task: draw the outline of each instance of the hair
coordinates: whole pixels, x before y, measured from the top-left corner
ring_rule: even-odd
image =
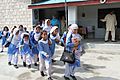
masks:
[[[41,31],[42,29],[43,28],[39,25],[36,25],[35,28],[37,29],[38,27]]]
[[[19,25],[19,28],[23,28],[23,25]]]
[[[33,25],[33,29],[37,26]]]
[[[40,35],[40,39],[39,40],[43,39],[42,38],[42,35],[45,31],[47,34],[47,31],[45,30],[43,30]]]
[[[9,29],[6,25],[3,29],[4,32],[6,28],[8,32],[9,30]]]
[[[11,33],[13,33],[14,29],[18,27],[14,26],[11,31]]]
[[[28,28],[24,27],[24,30],[27,31],[27,29]]]
[[[68,27],[69,27],[73,24],[69,24]]]
[[[16,35],[20,34],[19,33],[19,30],[14,34]],[[18,33],[19,34],[17,34],[17,33]]]
[[[17,26],[14,26],[14,28],[17,28]]]
[[[23,38],[28,37],[29,39],[29,35],[24,34]]]

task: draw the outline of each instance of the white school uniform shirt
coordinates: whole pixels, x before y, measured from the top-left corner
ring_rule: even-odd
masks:
[[[51,33],[50,35],[50,39],[55,40],[56,39],[60,40],[60,38],[59,33],[55,36],[54,37]]]
[[[12,39],[11,43],[16,46],[19,47],[19,40],[18,36],[14,35]]]

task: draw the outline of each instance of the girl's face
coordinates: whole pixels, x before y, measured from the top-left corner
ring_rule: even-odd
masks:
[[[24,41],[28,41],[29,39],[29,37],[27,35],[25,38],[24,36]]]
[[[47,40],[48,37],[47,32],[43,32],[41,36],[44,40]]]
[[[72,42],[75,43],[77,42],[77,38],[72,38]]]
[[[72,32],[73,30],[73,34],[77,34],[78,33],[78,29],[73,29]]]
[[[47,23],[48,27],[50,24],[50,20],[48,20]]]
[[[57,29],[53,31],[53,34],[56,35],[58,34],[58,29]]]
[[[5,28],[5,31],[7,31],[7,28]]]
[[[73,38],[72,41],[72,43],[77,44],[75,43],[80,43],[80,42],[77,38]]]
[[[36,32],[40,32],[41,31],[40,28],[36,28]]]

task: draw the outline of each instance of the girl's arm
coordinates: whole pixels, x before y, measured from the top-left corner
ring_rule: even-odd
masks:
[[[65,31],[62,36],[60,41],[65,45],[65,41],[64,41],[66,37],[67,33]]]
[[[71,38],[72,34],[67,34],[66,41],[66,47],[74,47],[74,43],[72,43]]]
[[[40,41],[38,44],[38,47],[37,47],[40,54],[44,55],[45,56],[48,54],[42,50],[44,50],[42,45]]]

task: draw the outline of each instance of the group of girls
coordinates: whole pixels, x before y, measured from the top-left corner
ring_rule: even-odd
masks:
[[[41,76],[43,76],[43,77],[47,75],[48,80],[53,80],[51,76],[52,64],[54,62],[53,58],[55,51],[55,45],[60,43],[61,41],[65,41],[64,43],[65,49],[72,52],[74,51],[75,55],[75,63],[73,64],[65,63],[65,72],[64,76],[65,80],[70,80],[70,76],[71,78],[72,76],[73,80],[77,80],[75,76],[74,77],[75,69],[76,67],[80,67],[80,61],[81,47],[80,45],[81,37],[77,32],[78,28],[77,24],[73,24],[69,26],[69,29],[64,38],[66,38],[67,39],[60,38],[58,28],[57,26],[51,26],[50,24],[50,20],[48,19],[46,20],[45,21],[45,27],[43,29],[38,25],[35,26],[33,30],[29,33],[25,31],[22,25],[19,26],[19,28],[14,27],[8,37],[7,40],[10,41],[10,44],[8,48],[8,65],[12,65],[13,64],[15,68],[18,68],[18,57],[19,53],[22,59],[24,68],[25,67],[28,66],[28,68],[31,68],[32,63],[34,63],[34,66],[38,66],[38,60],[39,62],[39,68]],[[5,31],[8,31],[6,28]],[[3,44],[3,48],[4,48],[4,44],[2,43]],[[5,33],[4,30],[3,33]],[[4,43],[6,42],[5,40]]]

